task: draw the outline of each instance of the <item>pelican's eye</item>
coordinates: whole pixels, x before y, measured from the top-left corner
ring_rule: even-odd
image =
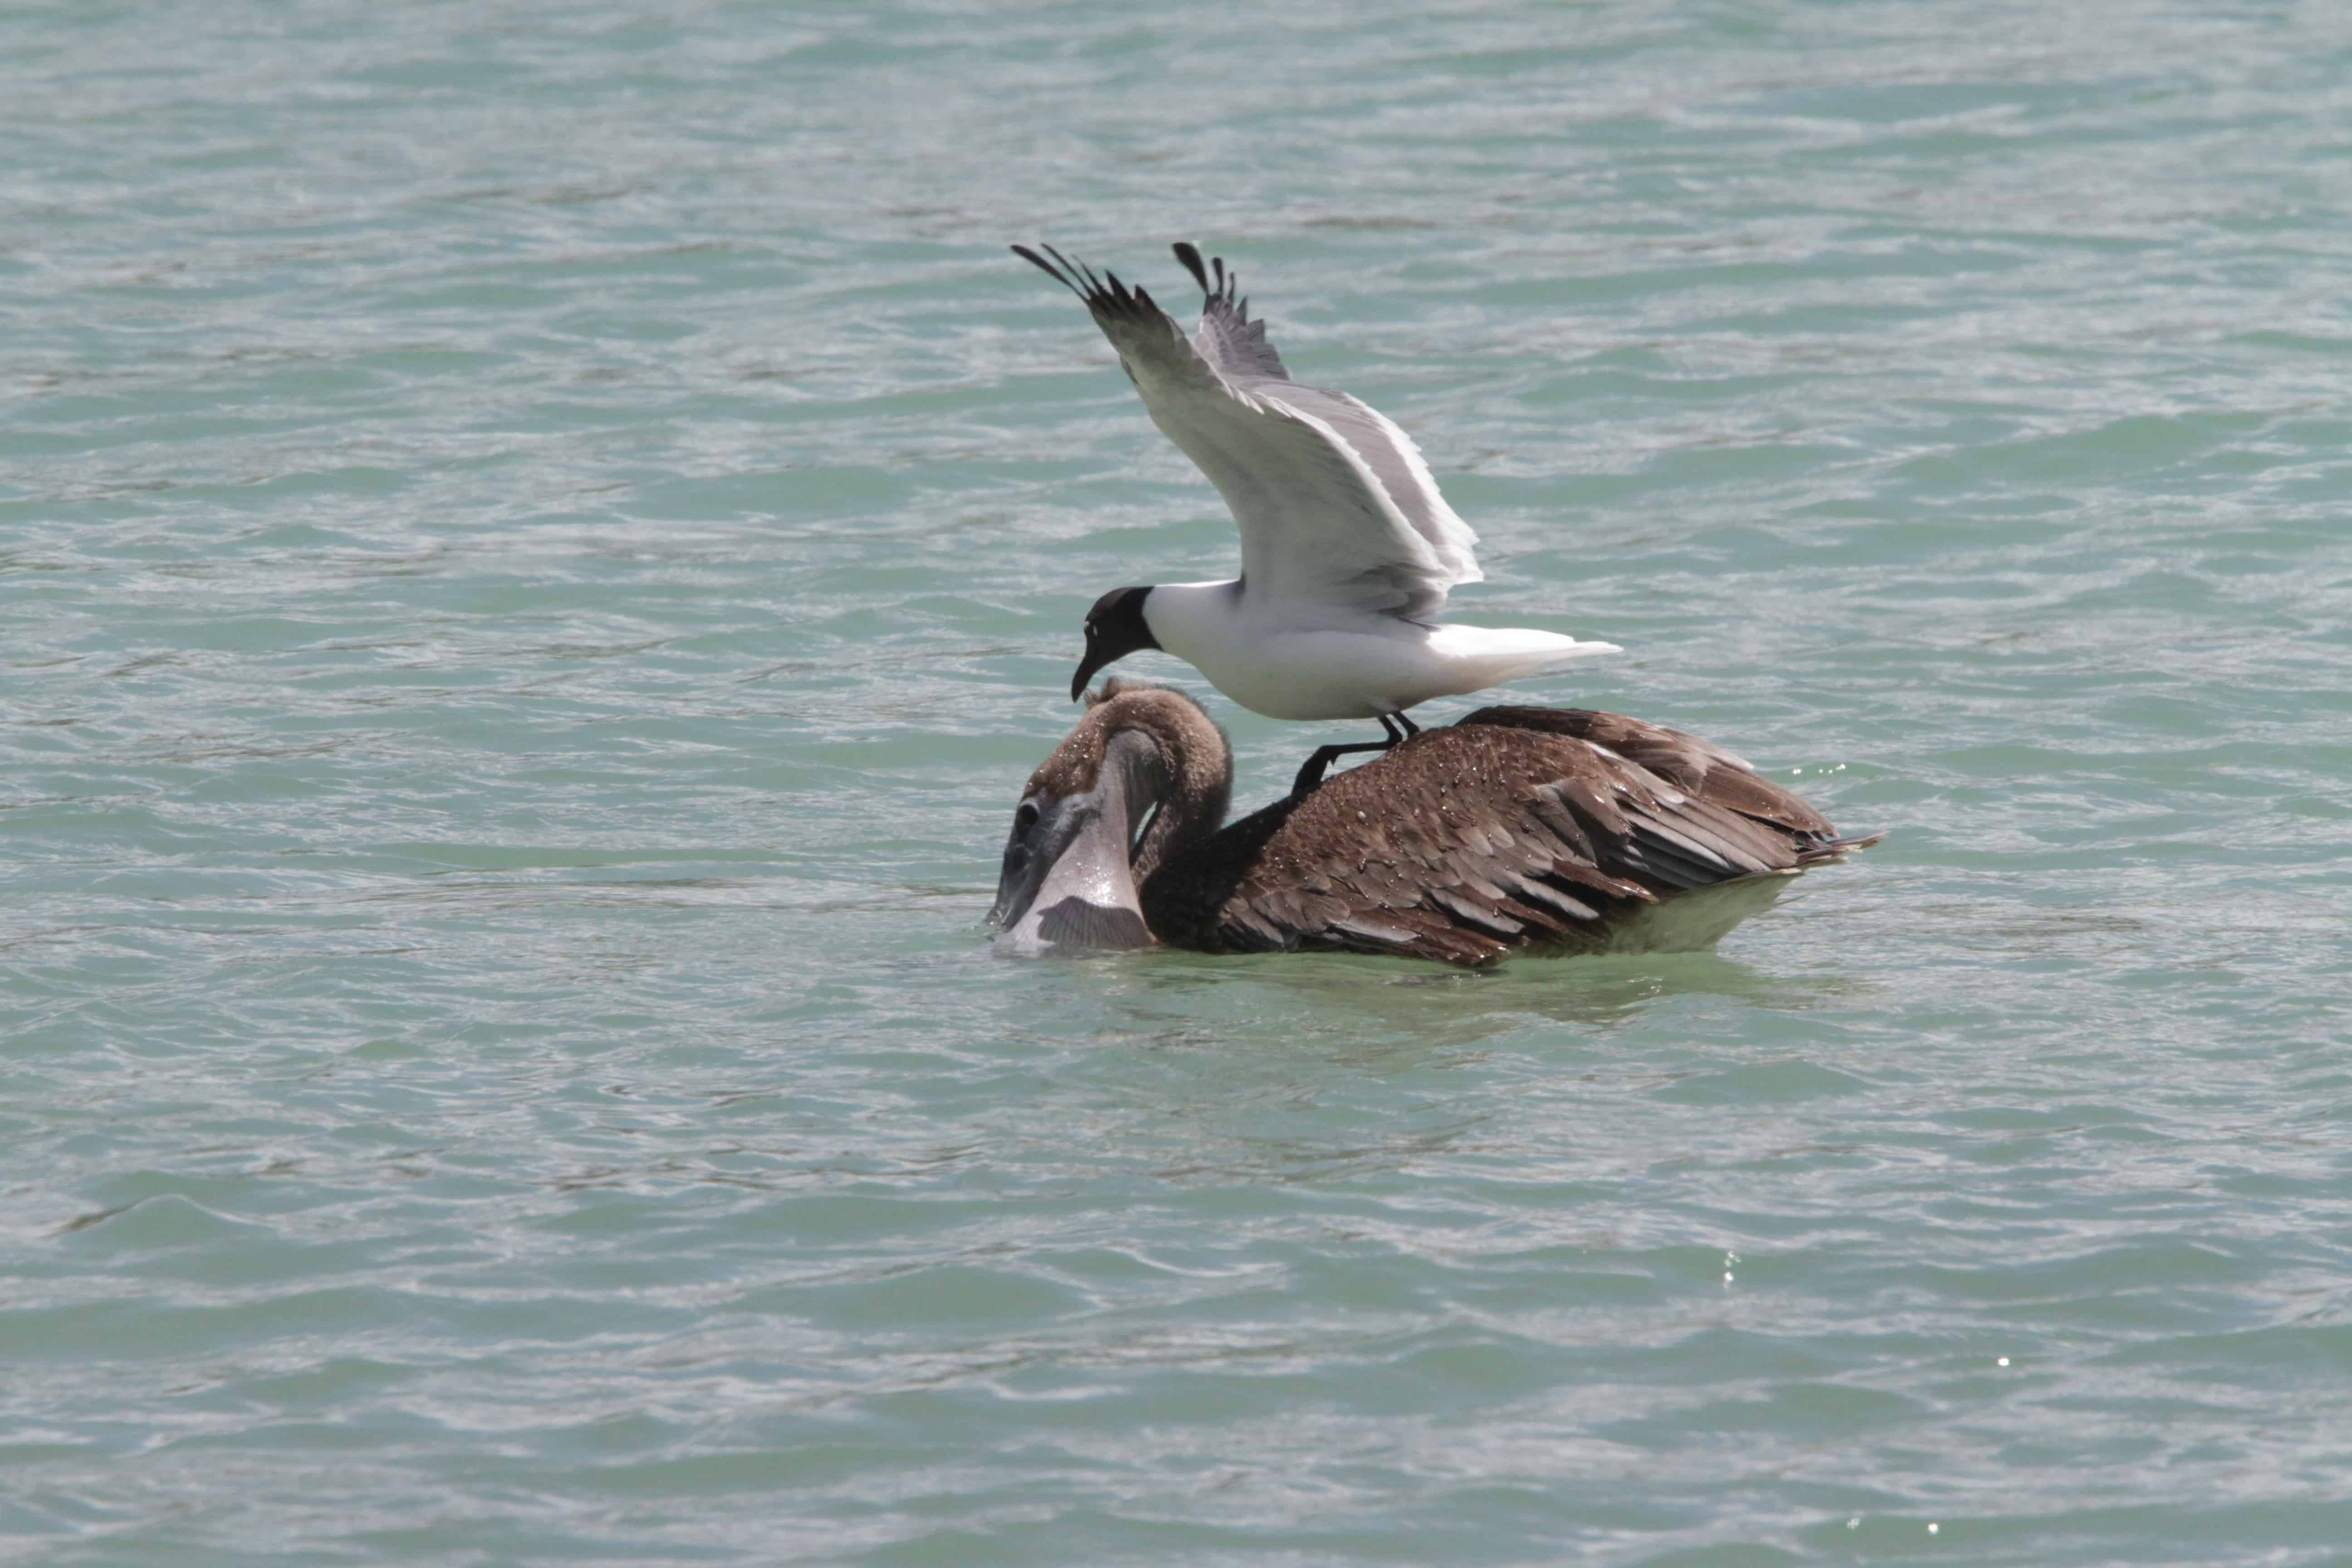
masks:
[[[1016,810],[1015,831],[1024,832],[1034,828],[1039,819],[1040,814],[1037,807],[1032,803],[1024,801]]]

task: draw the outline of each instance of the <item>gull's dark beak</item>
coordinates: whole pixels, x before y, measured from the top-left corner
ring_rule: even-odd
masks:
[[[1100,635],[1091,624],[1087,627],[1086,650],[1071,683],[1070,698],[1073,702],[1080,700],[1090,680],[1097,671],[1118,658],[1121,654],[1106,650]]]
[[[1144,605],[1153,588],[1146,584],[1112,590],[1099,598],[1085,618],[1086,649],[1069,689],[1072,701],[1079,701],[1091,678],[1107,665],[1137,651],[1160,649],[1160,646],[1144,614]]]

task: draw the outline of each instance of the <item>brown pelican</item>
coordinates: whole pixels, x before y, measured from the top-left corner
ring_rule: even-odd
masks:
[[[1181,242],[1173,250],[1204,292],[1200,329],[1191,339],[1146,291],[1070,261],[1052,247],[1013,249],[1077,293],[1114,348],[1152,420],[1203,472],[1225,500],[1240,531],[1242,573],[1233,581],[1128,586],[1102,595],[1086,617],[1086,651],[1070,687],[1074,701],[1100,668],[1136,650],[1161,649],[1188,661],[1229,698],[1259,713],[1286,720],[1381,719],[1389,740],[1331,749],[1333,753],[1389,746],[1417,729],[1402,710],[1434,697],[1472,692],[1617,647],[1541,630],[1440,624],[1450,587],[1483,577],[1472,552],[1477,537],[1445,501],[1412,439],[1392,422],[1352,395],[1294,382],[1225,265]]]
[[[1216,952],[1310,949],[1397,954],[1481,966],[1517,952],[1676,951],[1704,947],[1774,898],[1794,874],[1877,841],[1877,837],[1842,838],[1818,812],[1709,742],[1625,716],[1583,710],[1496,706],[1411,736],[1378,759],[1226,826],[1232,757],[1224,734],[1192,699],[1171,689],[1112,679],[1088,697],[1088,712],[1029,778],[1007,843],[992,921],[1015,947],[1137,947],[1156,943]]]

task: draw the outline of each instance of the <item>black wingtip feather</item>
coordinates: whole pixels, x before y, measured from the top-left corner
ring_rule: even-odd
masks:
[[[1145,289],[1121,279],[1116,272],[1106,269],[1099,277],[1091,268],[1065,255],[1053,245],[1041,242],[1037,250],[1018,243],[1009,248],[1066,287],[1102,321],[1108,314],[1139,320],[1143,311],[1163,313]]]
[[[1072,278],[1083,280],[1087,289],[1099,290],[1100,283],[1092,271],[1081,263],[1073,262],[1051,244],[1043,244],[1042,248],[1066,269]],[[1082,298],[1086,290],[1081,289]]]
[[[1015,244],[1010,247],[1013,253],[1023,258],[1076,293],[1083,294],[1074,280],[1062,270],[1025,246]]]
[[[1172,249],[1177,258],[1187,269],[1205,294],[1211,291],[1210,279],[1201,252],[1191,242],[1180,241],[1173,245]]]

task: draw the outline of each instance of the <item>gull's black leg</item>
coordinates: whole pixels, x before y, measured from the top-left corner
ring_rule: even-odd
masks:
[[[1388,751],[1396,742],[1391,740],[1345,744],[1330,744],[1317,748],[1302,766],[1295,780],[1292,795],[1297,796],[1312,793],[1323,782],[1324,774],[1332,762],[1341,755],[1368,751]]]
[[[1367,751],[1387,752],[1419,731],[1420,728],[1400,711],[1379,715],[1387,737],[1384,741],[1328,745],[1317,749],[1302,766],[1295,781],[1292,795],[1297,796],[1310,793],[1319,785],[1331,762],[1342,755]]]

